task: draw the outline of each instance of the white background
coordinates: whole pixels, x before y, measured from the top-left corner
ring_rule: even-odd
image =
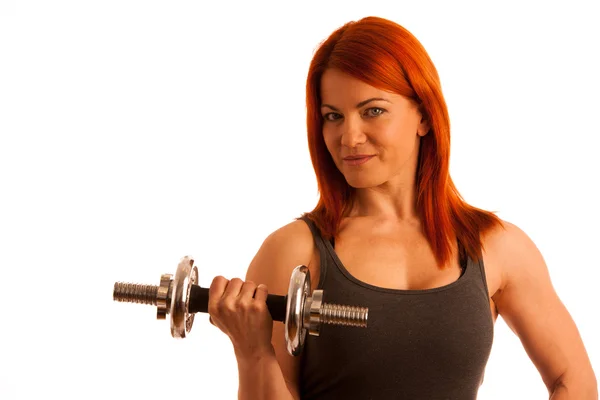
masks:
[[[244,277],[247,266],[267,235],[317,204],[317,188],[307,146],[305,119],[305,76],[317,44],[345,22],[371,15],[392,19],[409,29],[425,46],[438,69],[451,116],[452,138],[451,175],[467,201],[518,225],[534,240],[545,258],[557,292],[575,319],[596,370],[600,367],[597,287],[600,213],[598,187],[599,36],[600,30],[592,2],[501,2],[495,6],[461,2],[397,1],[367,7],[368,2],[284,2],[110,1],[11,1],[0,5],[0,252],[2,317],[0,321],[0,399],[60,398],[169,399],[175,398],[236,399],[237,367],[228,338],[208,322],[206,313],[198,315],[190,336],[183,340],[171,339],[168,322],[155,320],[155,307],[113,302],[112,291],[115,280],[157,284],[162,273],[173,273],[181,257],[192,254],[200,268],[200,285],[207,287],[215,275]],[[546,389],[519,341],[500,317],[480,399],[547,399]]]

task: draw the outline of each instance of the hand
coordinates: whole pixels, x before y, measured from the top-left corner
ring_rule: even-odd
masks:
[[[232,341],[236,357],[246,359],[257,359],[265,355],[275,354],[271,342],[273,321],[267,307],[266,302],[268,291],[265,284],[257,285],[251,281],[243,282],[240,278],[235,278],[230,281],[221,276],[216,276],[213,281],[209,290],[208,312],[211,323],[225,333]]]

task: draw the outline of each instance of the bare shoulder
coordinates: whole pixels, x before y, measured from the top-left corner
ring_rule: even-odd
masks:
[[[246,280],[251,280],[258,284],[263,283],[267,285],[270,293],[281,294],[287,293],[289,279],[294,268],[299,265],[309,265],[312,256],[314,247],[311,231],[305,222],[301,220],[296,220],[277,229],[266,237],[250,264],[247,273]]]
[[[313,242],[311,231],[306,222],[299,220],[294,220],[271,233],[266,240],[272,242],[277,245],[289,246],[291,248],[295,248],[299,251],[311,250]]]
[[[504,227],[496,227],[487,233],[483,238],[483,252],[489,284],[490,294],[495,300],[500,298],[507,286],[517,275],[526,274],[533,276],[548,275],[548,270],[543,261],[541,253],[531,238],[525,231],[515,224],[505,220],[501,220]]]
[[[497,231],[490,236],[493,250],[495,263],[499,266],[498,274],[500,282],[495,299],[497,304],[519,301],[526,301],[528,296],[533,294],[537,290],[544,291],[555,296],[548,267],[541,252],[533,240],[523,229],[511,222],[503,221],[505,229]]]
[[[494,322],[499,314],[498,303],[510,279],[511,271],[515,264],[513,261],[515,257],[519,257],[519,253],[526,245],[531,249],[536,247],[529,237],[517,225],[505,220],[501,220],[502,225],[493,228],[482,236],[482,249],[483,261],[490,300],[490,306]]]

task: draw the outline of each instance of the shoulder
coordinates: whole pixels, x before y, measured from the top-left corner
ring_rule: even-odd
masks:
[[[309,227],[305,221],[301,220],[295,220],[280,227],[267,236],[264,242],[271,247],[277,248],[281,246],[285,246],[286,250],[297,251],[307,250],[309,246],[312,250],[312,243],[313,241],[312,234]]]
[[[247,272],[246,279],[266,284],[277,291],[281,291],[287,287],[293,269],[299,265],[308,265],[313,255],[314,246],[312,234],[307,224],[302,220],[295,220],[275,230],[266,237],[251,262]]]
[[[497,227],[486,233],[483,239],[484,253],[484,259],[488,259],[493,269],[492,274],[497,280],[497,285],[496,297],[500,297],[510,285],[514,285],[516,281],[524,279],[528,281],[535,279],[547,280],[549,276],[548,269],[540,251],[530,236],[522,228],[511,222],[502,219],[503,227]]]

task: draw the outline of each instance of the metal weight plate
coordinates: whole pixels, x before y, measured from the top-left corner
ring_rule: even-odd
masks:
[[[308,268],[304,265],[300,265],[293,270],[290,281],[287,298],[287,311],[285,321],[285,335],[288,353],[295,357],[300,354],[303,348],[307,332],[304,326],[304,316],[305,300],[310,297],[311,288],[310,273]]]
[[[175,338],[185,338],[192,328],[194,318],[194,314],[188,314],[191,286],[198,283],[198,269],[194,264],[194,260],[188,256],[184,256],[181,260],[177,268],[172,284],[172,293],[170,307],[171,334]]]

